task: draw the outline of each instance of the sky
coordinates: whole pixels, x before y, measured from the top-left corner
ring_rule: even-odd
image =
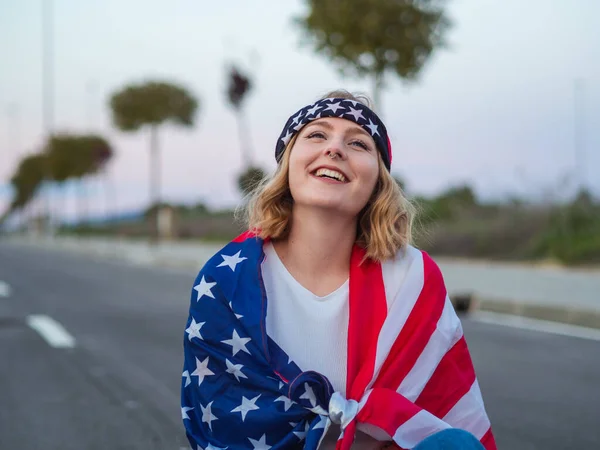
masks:
[[[189,130],[167,125],[160,133],[163,199],[178,202],[204,202],[215,208],[230,207],[239,201],[235,178],[241,169],[240,145],[235,117],[225,98],[227,64],[232,62],[249,72],[255,84],[246,104],[254,162],[269,172],[275,169],[274,144],[288,116],[336,87],[371,94],[370,79],[343,78],[334,65],[307,45],[293,18],[306,12],[303,0],[269,0],[210,2],[203,0],[106,0],[101,1],[53,0],[53,132],[99,132],[108,138],[116,153],[106,176],[92,178],[78,195],[88,195],[91,214],[137,209],[148,205],[149,139],[147,130],[127,135],[113,128],[107,99],[124,84],[156,79],[182,83],[200,100],[195,126]],[[597,37],[600,3],[596,0],[449,0],[448,13],[454,25],[447,35],[448,46],[433,55],[416,83],[407,83],[389,75],[379,110],[391,136],[394,153],[392,172],[406,180],[409,194],[435,195],[450,187],[468,182],[484,200],[516,195],[538,199],[555,198],[582,183],[600,196],[600,41]],[[8,181],[22,156],[41,150],[44,139],[42,88],[42,0],[0,0],[0,211],[12,198]],[[60,196],[60,210],[68,217],[76,213],[74,188],[66,185]]]

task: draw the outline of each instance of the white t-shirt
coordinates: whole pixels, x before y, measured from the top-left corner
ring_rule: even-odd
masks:
[[[289,272],[280,259],[271,243],[264,243],[265,258],[262,264],[262,275],[268,301],[266,323],[267,333],[303,371],[312,370],[325,375],[331,383],[335,391],[340,392],[345,398],[346,392],[347,348],[349,313],[349,279],[333,292],[323,297],[317,296],[301,285]],[[359,424],[352,449],[363,450],[378,448],[377,440],[365,433],[371,434],[365,424]],[[340,433],[339,425],[332,424],[319,450],[333,450]]]
[[[348,280],[332,293],[322,297],[317,296],[300,284],[289,272],[280,259],[271,243],[264,244],[265,259],[262,264],[262,275],[268,300],[266,322],[267,333],[288,355],[303,371],[313,370],[327,376],[335,391],[346,395],[347,341],[349,314],[349,284]]]

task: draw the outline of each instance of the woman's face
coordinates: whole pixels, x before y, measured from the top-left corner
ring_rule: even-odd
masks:
[[[289,161],[289,180],[290,190],[295,203],[299,205],[323,208],[349,216],[357,216],[371,197],[379,175],[379,156],[375,143],[369,133],[353,122],[340,118],[322,118],[309,123],[300,131],[292,148]]]

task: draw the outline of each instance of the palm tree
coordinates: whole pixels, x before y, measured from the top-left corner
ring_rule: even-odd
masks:
[[[232,65],[229,71],[228,78],[227,99],[230,105],[234,110],[238,127],[238,133],[240,141],[240,147],[243,164],[243,168],[241,173],[238,177],[238,187],[241,193],[245,195],[252,191],[260,181],[264,178],[265,174],[261,168],[253,166],[251,139],[244,112],[244,103],[253,86],[249,77],[242,73],[236,66]]]
[[[252,163],[250,139],[249,133],[245,119],[243,106],[246,99],[253,86],[251,80],[236,67],[232,65],[229,70],[228,79],[227,98],[230,105],[234,110],[238,127],[238,133],[240,141],[240,146],[244,170],[246,170],[251,167]]]
[[[186,127],[192,127],[199,102],[183,87],[168,83],[152,81],[141,84],[129,85],[116,92],[111,96],[110,103],[113,121],[117,128],[125,132],[133,132],[145,127],[149,127],[150,137],[150,205],[158,204],[160,200],[160,169],[159,150],[157,136],[159,126],[169,122]],[[151,242],[155,242],[159,239],[158,230],[158,215],[154,217],[151,236]]]

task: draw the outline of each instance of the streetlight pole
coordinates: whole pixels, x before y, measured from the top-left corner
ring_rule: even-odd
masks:
[[[53,32],[54,24],[53,17],[54,13],[53,0],[41,0],[42,6],[42,115],[44,140],[47,141],[50,137],[52,133],[54,124],[54,51]],[[49,187],[52,179],[49,166],[50,165],[46,164],[45,183],[43,195],[45,202],[44,208],[47,216],[46,233],[52,233],[51,191]]]
[[[575,177],[576,191],[576,195],[586,188],[586,182],[584,138],[584,123],[583,119],[584,113],[584,101],[585,85],[583,79],[576,79],[574,82],[574,93],[573,97],[574,107],[574,137]]]

